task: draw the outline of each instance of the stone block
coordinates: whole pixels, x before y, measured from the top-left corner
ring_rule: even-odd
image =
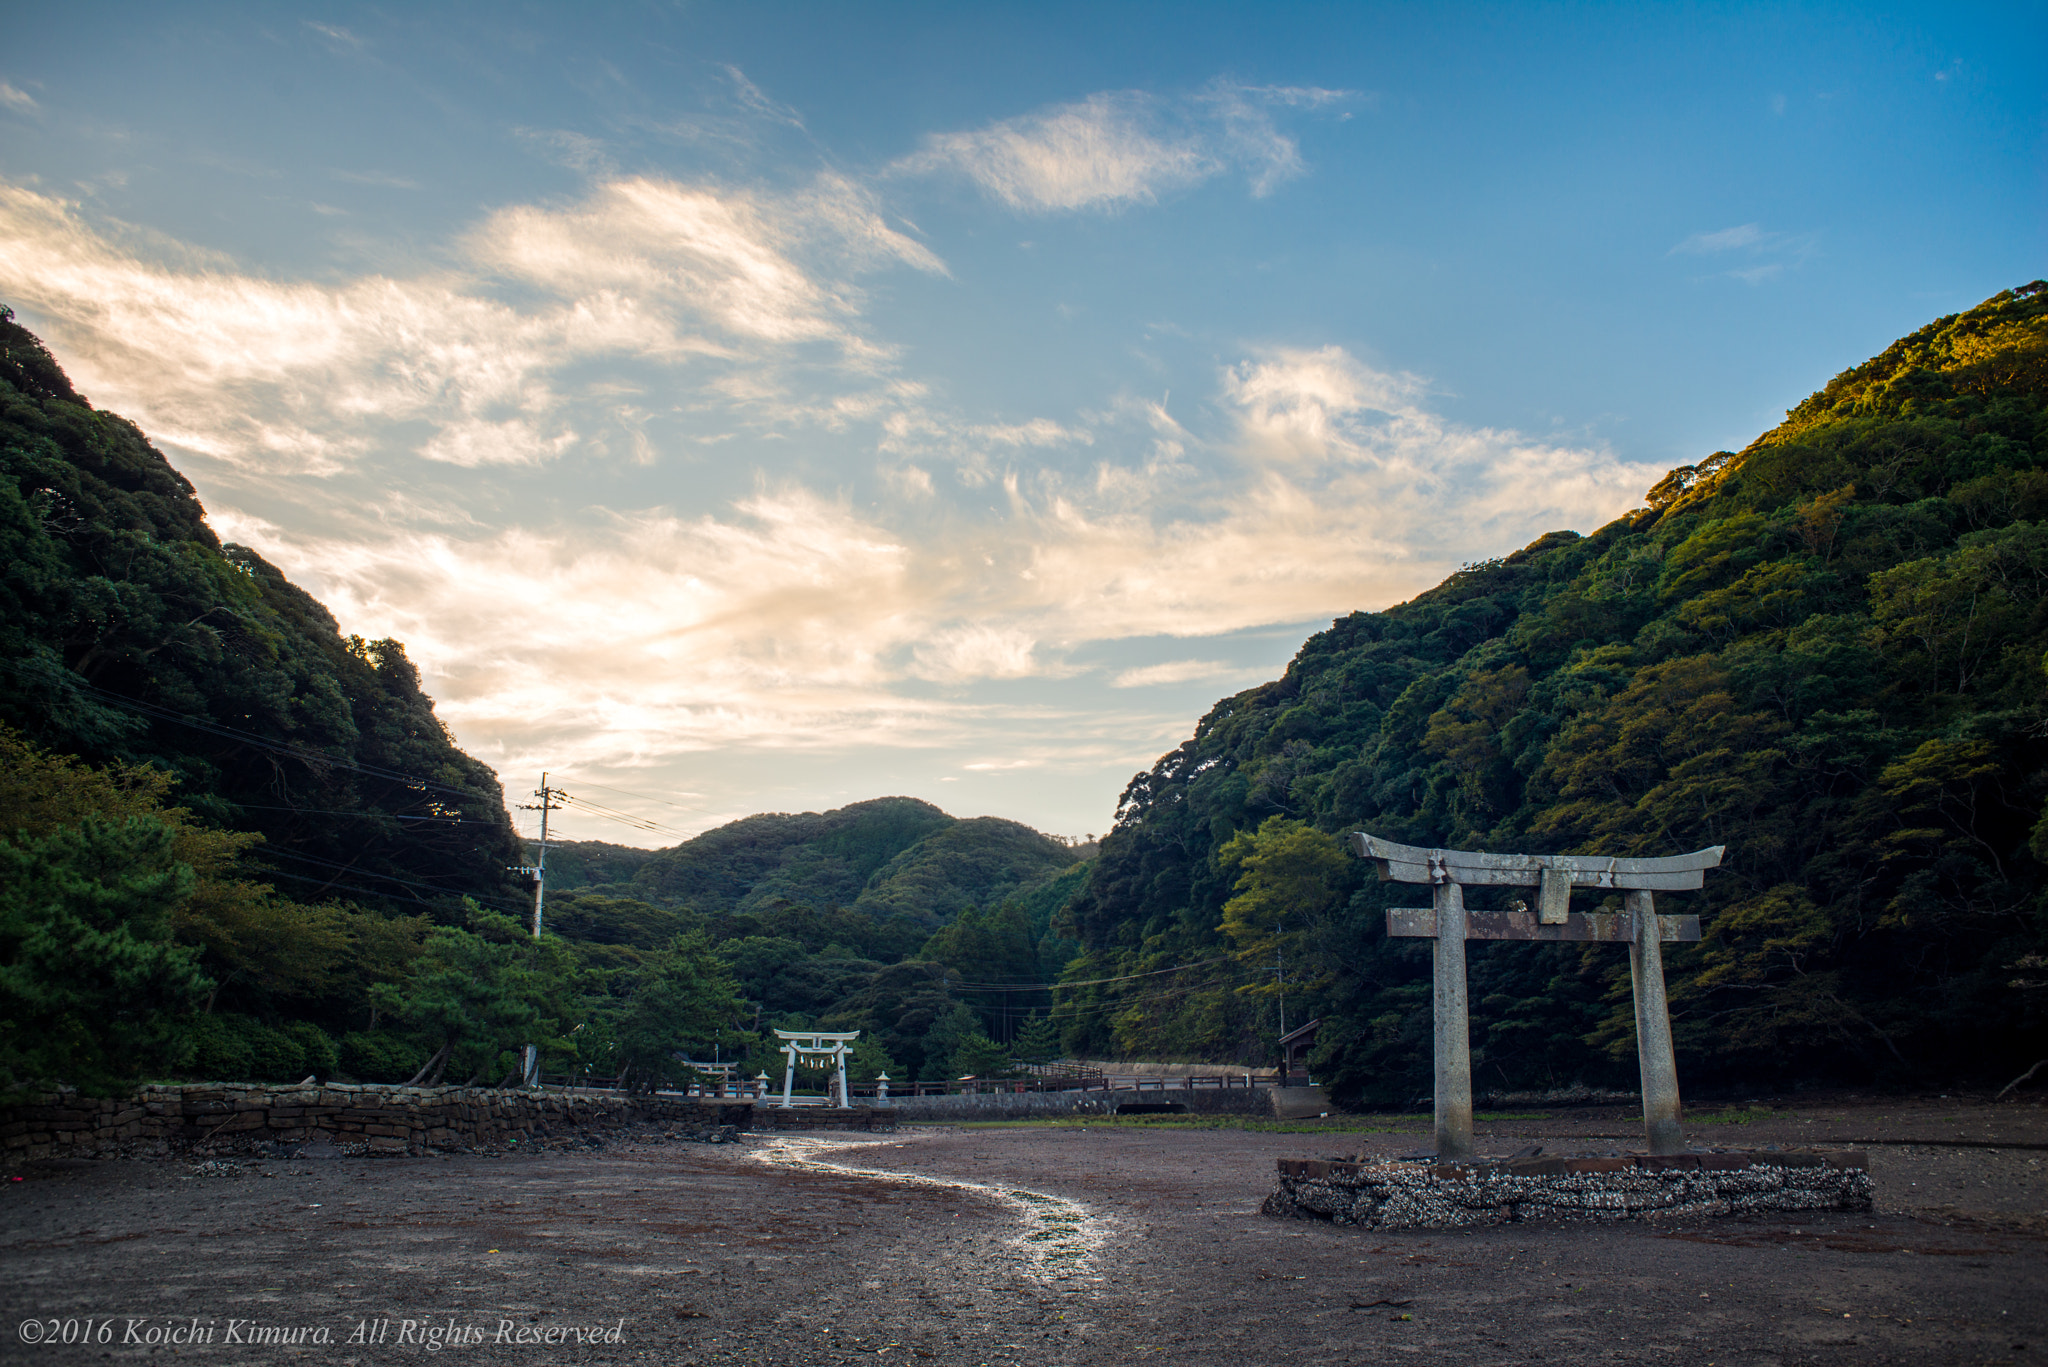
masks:
[[[1635,1165],[1631,1158],[1578,1158],[1566,1160],[1566,1172],[1572,1174],[1598,1174],[1615,1173],[1633,1169]]]
[[[1710,1153],[1698,1155],[1698,1166],[1700,1170],[1716,1172],[1745,1170],[1755,1162],[1754,1156],[1747,1153]]]

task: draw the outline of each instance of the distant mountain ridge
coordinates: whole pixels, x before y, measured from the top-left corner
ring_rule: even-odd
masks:
[[[966,909],[991,906],[1007,896],[1044,882],[1081,860],[1077,849],[1017,822],[995,817],[957,818],[920,799],[884,796],[824,812],[759,814],[734,821],[664,850],[644,851],[598,842],[566,842],[550,852],[550,888],[561,893],[582,892],[638,899],[658,907],[715,915],[749,912],[776,904],[857,909],[879,920],[902,915],[929,929],[949,921]]]

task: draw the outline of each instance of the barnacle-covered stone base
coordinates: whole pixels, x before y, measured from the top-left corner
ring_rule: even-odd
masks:
[[[1334,1224],[1379,1229],[1437,1229],[1511,1222],[1706,1218],[1766,1211],[1868,1211],[1873,1205],[1867,1155],[1859,1151],[1792,1150],[1566,1158],[1538,1157],[1454,1165],[1398,1160],[1367,1162],[1279,1160],[1279,1187],[1262,1205],[1264,1215],[1327,1219]]]

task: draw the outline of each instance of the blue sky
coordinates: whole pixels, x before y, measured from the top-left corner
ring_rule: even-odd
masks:
[[[1179,742],[1216,698],[1276,675],[1309,630],[1352,608],[1379,608],[1558,526],[1588,530],[1633,506],[1664,468],[1744,443],[1831,375],[1932,318],[2043,274],[2043,11],[2010,7],[927,5],[13,6],[0,10],[0,297],[48,341],[94,401],[137,418],[197,486],[221,535],[253,546],[330,604],[345,630],[406,640],[456,737],[522,791],[544,769],[660,826],[645,832],[571,814],[570,835],[656,844],[753,811],[817,809],[896,792],[1073,836],[1103,830],[1127,777]]]

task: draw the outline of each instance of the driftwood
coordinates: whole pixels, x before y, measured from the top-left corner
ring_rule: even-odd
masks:
[[[448,1057],[452,1052],[454,1041],[447,1042],[428,1059],[417,1073],[403,1085],[409,1087],[433,1084],[428,1079],[431,1074],[438,1075],[438,1070],[445,1068]]]
[[[2044,1067],[2048,1067],[2048,1059],[2044,1059],[2037,1062],[2024,1073],[2009,1083],[1994,1097],[1994,1101],[2001,1100],[2009,1093],[2030,1079]]]

